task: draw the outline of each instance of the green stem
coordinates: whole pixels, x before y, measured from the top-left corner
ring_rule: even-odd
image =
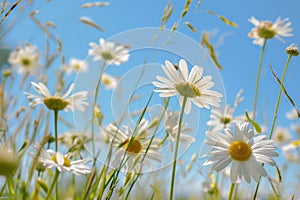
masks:
[[[260,77],[262,65],[262,63],[264,55],[266,43],[267,40],[265,39],[263,44],[262,49],[259,60],[258,71],[256,81],[255,95],[254,100],[253,115],[253,120],[255,119],[256,109],[257,103],[258,93],[259,87]]]
[[[230,188],[229,197],[228,195],[228,200],[232,200],[234,192],[235,185],[236,184],[232,183]]]
[[[173,198],[174,186],[176,170],[177,157],[179,144],[180,140],[180,136],[182,124],[182,122],[185,106],[187,101],[187,97],[184,97],[183,104],[182,103],[182,108],[179,121],[179,125],[177,137],[176,141],[176,145],[175,149],[173,165],[172,172],[171,184],[170,189],[170,194],[169,199],[172,200]]]
[[[269,139],[273,138],[272,137],[276,122],[280,103],[281,101],[281,97],[283,89],[283,86],[287,69],[292,56],[290,54],[286,62],[282,76],[281,81],[279,93],[277,99],[276,105],[275,108],[274,115],[272,123],[270,132]],[[260,178],[259,181],[257,184],[254,195],[253,200],[255,200],[257,196],[258,191],[260,184]]]
[[[60,173],[56,168],[56,172],[51,185],[46,196],[45,200],[48,200],[50,197],[55,184],[56,184],[57,180],[58,180],[59,174]],[[57,196],[56,197],[57,199]]]
[[[100,72],[98,80],[96,85],[94,99],[93,103],[92,118],[92,125],[91,129],[92,127],[91,133],[92,131],[92,146],[93,156],[95,156],[95,146],[94,137],[95,133],[94,128],[95,115],[95,111],[97,103],[98,96],[100,85],[101,87],[101,81],[105,67],[106,63],[104,60],[103,65]],[[95,164],[95,161],[94,162]]]
[[[55,147],[56,153],[58,150],[58,130],[57,126],[58,116],[58,110],[54,110],[54,120],[55,134]]]
[[[272,137],[272,136],[276,122],[278,110],[279,110],[279,106],[281,101],[281,97],[283,90],[283,86],[284,82],[287,69],[288,66],[292,56],[290,54],[286,62],[282,76],[281,80],[280,89],[277,99],[277,102],[275,108],[274,116],[271,128],[269,139],[273,138]]]
[[[8,187],[9,193],[11,199],[16,199],[14,187],[13,181],[11,176],[10,174],[7,178],[8,183]]]

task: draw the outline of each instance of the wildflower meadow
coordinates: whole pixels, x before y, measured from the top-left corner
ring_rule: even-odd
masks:
[[[298,0],[281,1],[213,1],[199,0],[109,1],[105,2],[76,0],[1,0],[0,45],[0,199],[32,199],[36,200],[127,199],[137,200],[152,199],[230,199],[300,199],[300,138],[299,51],[300,37],[299,12],[300,4]]]

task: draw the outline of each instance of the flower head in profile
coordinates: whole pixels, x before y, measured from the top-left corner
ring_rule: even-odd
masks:
[[[222,96],[220,93],[209,89],[214,86],[211,76],[203,76],[203,68],[196,65],[191,70],[190,74],[188,74],[188,67],[186,61],[182,58],[179,63],[179,67],[178,72],[173,64],[168,61],[165,62],[165,66],[162,66],[163,71],[164,71],[168,78],[160,76],[156,77],[159,82],[152,82],[152,84],[159,88],[154,90],[156,92],[160,92],[160,97],[169,97],[177,95],[181,96],[180,97],[180,105],[182,105],[184,98],[188,98],[187,99],[185,110],[186,114],[190,113],[192,102],[197,106],[201,108],[203,107],[209,109],[210,105],[213,106],[219,107],[219,103]]]
[[[150,138],[153,134],[150,129],[153,127],[153,123],[149,123],[148,121],[143,119],[134,131],[128,126],[122,126],[122,130],[114,124],[110,124],[104,128],[104,133],[108,139],[116,149],[115,153],[115,157],[113,163],[112,163],[114,167],[119,167],[122,160],[126,161],[125,168],[127,171],[134,172],[140,172],[143,166],[144,165],[148,166],[150,170],[152,167],[151,160],[159,162],[161,161],[161,157],[158,146],[161,140],[155,137],[150,144]],[[143,158],[147,150],[147,153],[144,160]]]
[[[9,63],[13,66],[17,67],[18,69],[18,73],[23,74],[21,73],[33,74],[41,65],[39,62],[40,53],[38,51],[36,46],[33,46],[27,43],[26,43],[24,47],[22,46],[18,46],[16,50],[10,53],[8,60]]]
[[[299,118],[297,109],[291,109],[290,111],[286,112],[286,115],[285,115],[287,119],[291,120],[295,120]]]
[[[176,142],[177,134],[178,134],[179,122],[179,115],[180,113],[178,111],[174,112],[170,111],[172,110],[167,110],[164,116],[165,131],[167,132],[170,142],[171,152],[173,149],[173,143]],[[195,138],[189,134],[193,133],[192,132],[192,129],[188,127],[186,123],[182,123],[181,131],[180,135],[180,139],[179,141],[186,145],[188,145],[194,142],[195,142]]]
[[[277,127],[276,127],[273,137],[274,143],[279,144],[277,145],[282,145],[287,143],[290,142],[291,138],[291,135],[288,129],[287,128],[283,128],[279,126]]]
[[[297,45],[296,44],[293,44],[289,45],[286,49],[286,53],[292,56],[298,56],[299,54],[299,49]]]
[[[58,171],[62,172],[63,171],[68,171],[76,175],[81,175],[91,173],[91,168],[85,165],[87,163],[93,160],[90,158],[86,158],[81,160],[71,161],[71,154],[68,154],[64,155],[59,152],[54,152],[53,150],[49,149],[45,151],[42,148],[39,157],[39,162],[43,163],[43,165],[47,168],[51,168],[55,167]]]
[[[262,135],[254,134],[253,130],[249,128],[249,122],[244,122],[236,125],[234,133],[227,129],[224,130],[225,134],[218,132],[213,132],[209,131],[206,133],[207,139],[205,143],[212,147],[212,148],[206,156],[210,157],[205,161],[204,165],[212,165],[212,170],[219,172],[223,170],[227,166],[232,162],[230,173],[230,178],[232,183],[236,183],[241,181],[243,177],[249,184],[251,181],[251,176],[257,183],[260,179],[260,176],[267,176],[267,173],[261,164],[266,163],[272,165],[276,165],[276,164],[272,157],[279,155],[275,151],[276,148],[271,144],[273,140],[267,140],[266,135]]]
[[[276,18],[278,19],[273,23],[269,21],[262,20],[262,21],[257,20],[256,18],[252,16],[249,20],[249,22],[250,22],[255,26],[248,35],[249,37],[254,39],[253,43],[262,46],[264,42],[264,40],[268,39],[272,39],[274,37],[281,39],[281,37],[285,37],[292,36],[291,32],[292,28],[290,27],[291,23],[291,22],[288,21],[288,18],[283,19],[282,21],[280,17]]]
[[[81,91],[74,94],[70,95],[74,88],[74,83],[72,83],[66,93],[62,95],[58,93],[53,94],[52,96],[48,89],[44,84],[40,82],[40,83],[31,82],[31,84],[33,88],[40,96],[33,94],[25,92],[26,96],[30,101],[31,99],[30,106],[33,106],[37,104],[45,104],[48,109],[57,111],[62,110],[68,111],[69,109],[73,111],[76,109],[81,110],[79,111],[84,111],[84,106],[88,105],[88,103],[84,101],[87,99],[87,92],[85,91]]]
[[[104,73],[102,76],[101,80],[107,90],[116,88],[118,83],[118,81],[115,77],[111,76],[108,74]]]
[[[74,71],[75,72],[82,73],[87,71],[88,70],[88,66],[86,62],[83,60],[82,60],[75,58],[71,58],[68,64],[63,66],[62,69],[64,71],[68,74],[70,74]]]
[[[100,38],[99,41],[99,45],[95,43],[91,42],[89,45],[90,45],[91,49],[89,49],[89,55],[94,56],[94,60],[96,61],[99,60],[103,60],[108,64],[110,64],[119,65],[128,61],[129,57],[129,53],[128,49],[123,46],[125,45],[121,45],[111,42],[105,41],[104,39]]]
[[[292,162],[300,163],[300,157],[299,153],[300,149],[300,140],[295,140],[286,145],[282,147],[283,155],[284,155],[286,159]]]

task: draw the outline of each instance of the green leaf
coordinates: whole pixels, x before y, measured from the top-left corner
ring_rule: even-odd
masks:
[[[232,26],[236,28],[238,28],[238,25],[234,22],[230,20],[223,16],[219,15],[216,13],[212,11],[208,10],[206,10],[207,13],[218,17],[218,18],[226,24],[230,26]]]
[[[248,111],[246,111],[246,113],[245,113],[247,118],[249,121],[250,123],[251,121],[251,125],[252,124],[256,131],[256,132],[261,133],[262,131],[262,130],[258,123],[253,120],[249,117]]]
[[[185,23],[188,28],[193,32],[197,32],[197,29],[193,27],[190,23],[191,22],[186,21]]]
[[[238,28],[238,25],[234,22],[229,20],[223,16],[218,16],[220,20],[221,20],[228,25]]]
[[[208,37],[209,39],[209,34],[208,32],[204,32],[202,33],[201,44],[207,48],[210,55],[212,59],[219,69],[222,70],[223,68],[219,62],[218,62],[217,58],[213,45],[209,42]]]

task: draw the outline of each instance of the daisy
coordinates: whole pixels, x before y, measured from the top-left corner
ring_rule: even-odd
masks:
[[[35,91],[41,95],[41,96],[25,92],[26,95],[29,100],[33,100],[30,102],[30,106],[33,106],[37,104],[44,104],[46,105],[48,109],[53,110],[58,110],[56,111],[63,110],[68,111],[69,109],[73,111],[76,109],[81,110],[79,111],[84,111],[84,106],[88,105],[88,103],[84,101],[87,99],[87,92],[85,91],[81,91],[71,95],[70,94],[74,88],[74,83],[72,83],[66,93],[62,95],[58,93],[51,95],[48,89],[43,83],[39,82],[40,83],[31,82],[32,87]]]
[[[119,64],[124,63],[128,61],[129,57],[129,53],[128,49],[123,46],[124,45],[119,45],[115,43],[111,42],[108,42],[101,38],[99,40],[99,45],[95,43],[92,42],[88,45],[90,45],[91,49],[89,49],[89,55],[94,56],[94,61],[100,60],[104,60],[107,64],[121,65]]]
[[[283,154],[286,158],[288,160],[292,162],[300,163],[300,140],[297,140],[293,141],[286,145],[282,148]]]
[[[43,163],[46,168],[51,168],[55,167],[58,171],[62,172],[63,171],[68,171],[76,175],[81,175],[91,173],[91,168],[85,165],[87,163],[93,160],[90,158],[88,158],[80,160],[72,161],[70,159],[71,154],[68,154],[64,155],[59,152],[56,152],[50,149],[46,150],[46,151],[42,149],[40,153],[39,160],[39,162]]]
[[[286,112],[286,115],[285,115],[287,119],[291,120],[295,120],[298,119],[298,114],[297,109],[291,109],[290,111]]]
[[[179,122],[179,115],[180,113],[178,111],[174,112],[167,110],[164,116],[165,131],[167,132],[169,140],[170,140],[170,147],[172,152],[173,150],[173,143],[176,142],[177,134],[178,134]],[[194,142],[195,142],[195,138],[189,135],[191,132],[192,134],[192,129],[187,127],[187,125],[186,123],[182,123],[181,131],[180,136],[180,142],[181,142],[186,145],[188,145]]]
[[[218,109],[214,109],[212,110],[210,115],[210,119],[207,123],[207,124],[210,128],[211,131],[217,131],[225,129],[223,128],[228,128],[233,124],[237,123],[242,121],[237,118],[234,118],[233,115],[235,111],[235,109],[230,107],[230,105],[226,105],[225,109],[224,110]]]
[[[116,88],[117,84],[118,84],[118,80],[115,78],[109,75],[104,73],[102,76],[101,80],[107,90]]]
[[[41,67],[41,63],[40,65],[39,60],[40,55],[38,51],[36,46],[33,46],[27,43],[26,43],[24,47],[20,46],[18,46],[16,50],[10,53],[8,60],[9,63],[13,66],[18,67],[18,73],[23,74],[21,73],[33,74],[36,70],[37,68]]]
[[[276,144],[281,145],[285,144],[289,142],[290,142],[291,138],[291,135],[288,129],[280,127],[281,126],[278,126],[275,131],[275,134],[273,135],[273,139]]]
[[[250,22],[255,26],[248,35],[250,38],[254,38],[254,39],[253,43],[262,46],[264,42],[264,40],[273,38],[274,37],[281,39],[281,37],[285,37],[292,36],[291,32],[292,28],[290,27],[291,23],[292,22],[288,22],[288,18],[283,19],[282,21],[280,17],[276,18],[278,19],[273,23],[269,21],[260,21],[256,19],[256,18],[252,16],[249,20],[249,22]]]
[[[64,71],[68,74],[71,74],[73,71],[76,72],[80,73],[85,72],[88,70],[88,66],[84,60],[77,59],[75,58],[71,58],[69,62],[69,64],[63,66],[62,69]]]
[[[127,126],[122,126],[122,130],[114,124],[110,124],[104,128],[104,133],[108,139],[116,149],[115,153],[115,157],[113,163],[112,163],[114,167],[119,167],[119,165],[125,163],[121,163],[122,160],[126,161],[125,165],[125,169],[131,172],[140,172],[141,168],[145,163],[151,170],[152,166],[150,160],[153,160],[159,162],[161,161],[161,156],[159,152],[159,148],[158,146],[161,141],[160,139],[156,138],[153,139],[149,148],[150,137],[153,135],[149,129],[153,126],[143,119],[138,126],[134,132],[131,128]],[[144,156],[147,149],[148,149],[145,159],[143,161],[142,159]]]
[[[159,88],[154,90],[156,92],[161,92],[160,95],[162,97],[169,97],[177,95],[180,95],[180,105],[182,106],[184,98],[187,98],[185,109],[185,113],[188,114],[191,109],[191,102],[201,108],[203,107],[209,109],[211,104],[213,106],[219,107],[219,103],[222,96],[220,93],[209,89],[214,86],[211,76],[203,76],[203,68],[195,65],[188,76],[188,67],[186,61],[182,58],[179,63],[179,71],[176,70],[173,64],[168,61],[165,61],[165,66],[162,66],[163,71],[164,71],[168,78],[160,76],[155,77],[162,82],[152,82],[153,85]]]
[[[236,183],[240,182],[243,177],[249,184],[251,181],[251,176],[257,183],[260,179],[260,176],[267,176],[267,173],[261,164],[266,163],[272,165],[276,165],[275,161],[271,158],[278,155],[275,151],[276,148],[271,144],[273,140],[267,140],[265,135],[260,135],[254,134],[253,130],[249,128],[249,122],[244,122],[242,123],[236,124],[235,130],[236,131],[232,133],[228,128],[224,130],[225,134],[217,132],[213,132],[209,131],[206,133],[207,139],[205,143],[212,147],[211,151],[206,155],[210,158],[203,165],[212,165],[212,170],[219,172],[226,168],[232,162],[230,173],[230,178],[232,183]]]
[[[290,55],[291,56],[298,56],[299,54],[299,49],[297,45],[293,43],[294,44],[289,45],[286,49],[286,53]]]

